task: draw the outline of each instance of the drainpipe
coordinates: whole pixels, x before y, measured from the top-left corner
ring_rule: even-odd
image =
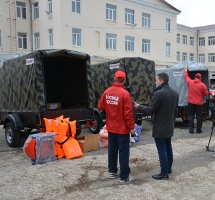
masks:
[[[32,5],[31,0],[29,0],[30,10],[30,40],[31,48],[31,52],[33,52],[33,29],[32,16]]]

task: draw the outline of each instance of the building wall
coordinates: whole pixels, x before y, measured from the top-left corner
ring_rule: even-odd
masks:
[[[166,67],[178,63],[177,58],[177,51],[181,52],[181,57],[180,61],[182,61],[182,53],[186,52],[189,59],[189,54],[193,52],[195,61],[198,61],[198,54],[204,51],[207,55],[210,52],[215,52],[215,46],[198,47],[198,38],[203,36],[207,37],[212,34],[215,35],[215,31],[210,32],[210,30],[202,31],[198,31],[197,29],[177,24],[177,15],[181,12],[167,3],[157,0],[107,0],[103,1],[99,0],[81,0],[81,10],[80,14],[72,13],[72,0],[52,0],[52,7],[53,11],[51,14],[47,13],[48,7],[47,0],[19,0],[19,2],[25,2],[27,6],[26,10],[28,18],[24,19],[17,18],[16,9],[14,9],[14,13],[16,25],[15,41],[18,42],[17,33],[22,32],[27,33],[27,49],[19,49],[16,43],[16,52],[30,52],[37,49],[32,45],[34,38],[32,34],[39,33],[40,37],[40,49],[55,48],[64,48],[89,53],[93,58],[100,57],[107,59],[113,59],[121,57],[125,57],[136,56],[141,57],[155,61],[157,67]],[[13,41],[8,36],[11,30],[11,26],[8,19],[11,14],[9,11],[9,4],[16,5],[16,0],[2,0],[0,8],[0,29],[2,33],[2,47],[0,47],[0,53],[14,53],[14,48]],[[116,50],[112,50],[106,49],[106,33],[117,34]],[[115,22],[106,19],[106,3],[116,6],[117,10],[116,18]],[[76,28],[81,29],[81,47],[72,46],[72,28]],[[134,25],[125,24],[125,8],[134,10]],[[125,36],[130,36],[134,37],[134,51],[125,51]],[[145,28],[142,25],[142,12],[150,14],[151,18],[151,28]],[[32,13],[30,13],[32,4],[38,2],[39,4],[39,18],[31,20]],[[147,54],[142,52],[142,39],[149,39],[151,42],[151,52]],[[177,33],[180,33],[182,43],[182,35],[187,35],[188,44],[176,43]],[[48,47],[48,29],[53,29],[53,46]],[[167,17],[171,22],[171,27],[170,32],[166,32],[166,21]],[[171,52],[169,56],[166,56],[166,45],[167,41],[171,46]],[[206,58],[205,66],[215,69],[215,63],[208,63]],[[194,46],[189,45],[189,38],[194,36]]]

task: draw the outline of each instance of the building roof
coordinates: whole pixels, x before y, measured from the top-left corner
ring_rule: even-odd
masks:
[[[166,1],[164,0],[159,0],[162,2],[166,5],[175,10],[181,13],[182,12],[170,4]]]
[[[208,25],[204,26],[192,27],[195,28],[195,29],[200,31],[207,30],[215,29],[215,24],[211,24],[213,25]]]

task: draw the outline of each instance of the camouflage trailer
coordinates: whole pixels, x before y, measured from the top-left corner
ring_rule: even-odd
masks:
[[[94,120],[92,104],[89,98],[88,75],[87,71],[90,65],[90,57],[88,54],[62,49],[58,50],[39,50],[29,54],[12,59],[6,61],[0,71],[0,94],[1,98],[0,105],[0,119],[1,123],[5,129],[5,135],[7,143],[11,147],[16,147],[20,145],[21,138],[31,133],[32,128],[39,130],[44,127],[44,122],[43,118],[47,118],[52,119],[64,114],[64,117],[70,117],[70,120],[77,120],[77,128],[79,135],[82,127],[84,129],[86,124],[95,124]]]
[[[92,65],[90,67],[89,73],[91,81],[89,84],[89,87],[92,88],[90,91],[89,97],[93,103],[92,107],[97,107],[98,102],[103,92],[114,83],[114,75],[116,71],[121,70],[126,73],[126,79],[125,88],[130,92],[132,100],[133,101],[143,104],[150,104],[151,100],[155,87],[155,65],[154,61],[153,61],[138,57],[125,57],[98,64]],[[143,114],[139,113],[134,109],[134,116],[136,123],[141,124],[142,120]],[[104,119],[104,115],[101,113],[96,113],[95,117]],[[99,119],[96,120],[99,121]]]

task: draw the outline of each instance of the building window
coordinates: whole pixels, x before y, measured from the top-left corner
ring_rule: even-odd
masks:
[[[215,36],[209,36],[208,39],[208,45],[210,46],[215,45]]]
[[[134,24],[134,10],[129,9],[125,9],[125,23],[128,24]]]
[[[182,56],[182,61],[187,61],[187,53],[184,53],[183,51]]]
[[[125,50],[128,51],[134,51],[134,37],[129,36],[125,36]]]
[[[177,43],[180,43],[180,34],[177,34]]]
[[[194,46],[194,37],[190,37],[190,45],[193,46]]]
[[[26,19],[26,3],[16,1],[18,2],[16,2],[17,16],[19,18]]]
[[[189,59],[190,61],[194,61],[194,54],[192,53],[190,53],[190,58]]]
[[[204,38],[199,38],[199,46],[205,46],[205,38],[203,37]]]
[[[118,35],[114,34],[106,33],[106,49],[109,49],[116,50],[116,36]]]
[[[171,23],[170,25],[171,20],[167,18],[166,21],[166,31],[169,32],[170,32],[170,27]]]
[[[209,53],[208,56],[208,62],[215,62],[215,53]]]
[[[182,44],[187,45],[187,36],[185,35],[183,35],[182,40]]]
[[[33,4],[33,19],[35,19],[39,18],[39,3],[37,2]]]
[[[39,33],[35,33],[34,36],[33,40],[34,42],[34,49],[36,50],[40,48],[40,38]]]
[[[171,48],[170,50],[171,44],[168,42],[166,42],[166,56],[170,56],[170,54]]]
[[[198,59],[200,63],[205,63],[205,54],[199,54],[199,59]]]
[[[150,40],[146,39],[142,39],[142,52],[148,54],[150,53]]]
[[[72,12],[75,13],[80,14],[80,0],[72,0]]]
[[[106,4],[106,18],[107,20],[116,21],[116,6],[108,4]]]
[[[73,28],[72,29],[72,45],[74,46],[81,47],[81,29]]]
[[[53,30],[52,29],[48,29],[48,47],[53,47]]]
[[[177,61],[180,61],[180,52],[177,52]]]
[[[150,14],[144,13],[142,13],[142,26],[146,28],[150,28]]]
[[[18,48],[21,49],[27,49],[27,34],[25,33],[18,32]]]
[[[47,4],[48,2],[48,13],[52,13],[52,0],[48,0]]]

